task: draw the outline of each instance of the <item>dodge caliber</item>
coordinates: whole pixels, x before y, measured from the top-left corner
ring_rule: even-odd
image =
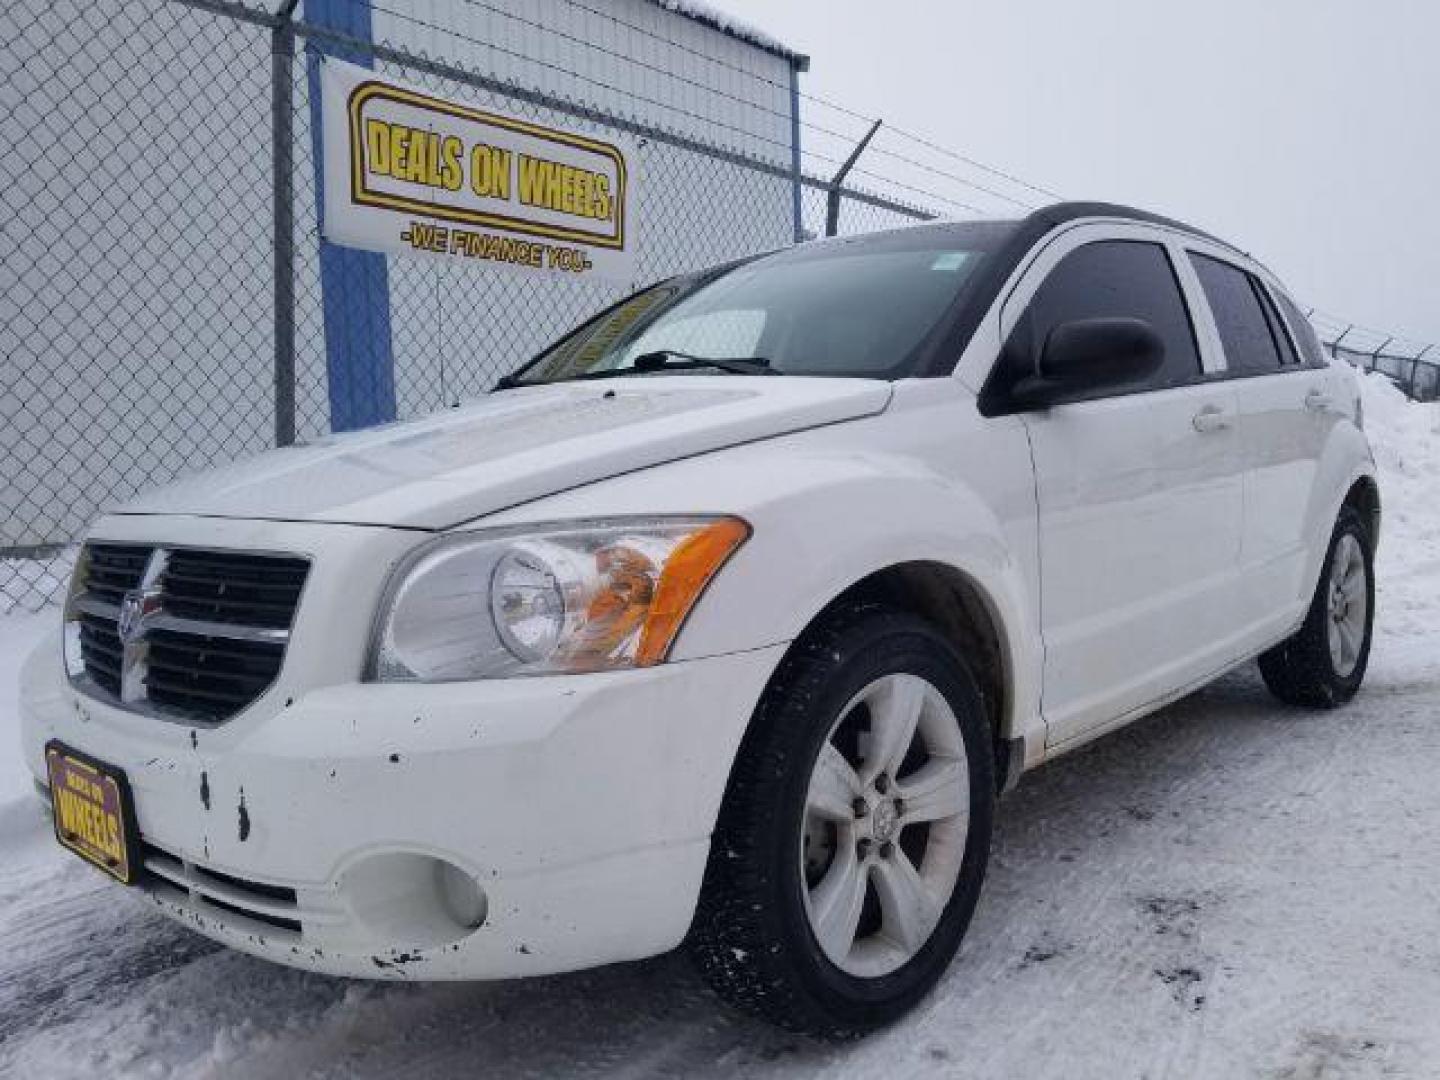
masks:
[[[1113,205],[1064,203],[1016,221],[943,223],[808,244],[664,281],[619,301],[507,376],[481,401],[414,421],[279,450],[149,493],[95,521],[80,551],[58,634],[22,672],[23,748],[64,846],[197,931],[262,958],[338,975],[441,980],[526,977],[645,957],[684,945],[725,1000],[790,1028],[843,1038],[888,1022],[920,999],[956,953],[981,891],[997,800],[1023,773],[1254,659],[1273,694],[1293,706],[1337,707],[1355,695],[1368,665],[1380,502],[1354,379],[1326,356],[1295,300],[1268,270],[1230,245],[1177,222]]]

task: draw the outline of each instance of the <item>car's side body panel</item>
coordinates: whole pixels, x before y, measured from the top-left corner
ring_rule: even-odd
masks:
[[[1073,748],[1199,686],[1292,633],[1308,609],[1326,542],[1345,493],[1360,476],[1374,475],[1368,445],[1355,424],[1355,392],[1349,372],[1332,364],[1240,379],[1228,367],[1217,326],[1187,253],[1195,250],[1251,272],[1274,291],[1280,285],[1266,269],[1223,243],[1171,223],[1084,217],[1059,226],[1022,260],[997,299],[995,316],[982,325],[956,367],[955,378],[978,392],[984,386],[1000,350],[1039,286],[1064,256],[1086,243],[1137,239],[1166,245],[1191,317],[1203,366],[1197,385],[1078,403],[1026,415],[1033,445],[1040,510],[1041,614],[1046,652],[1043,703],[1050,753]],[[1222,413],[1225,422],[1203,434],[1184,429],[1185,405]],[[1326,408],[1306,407],[1306,394],[1327,400]]]

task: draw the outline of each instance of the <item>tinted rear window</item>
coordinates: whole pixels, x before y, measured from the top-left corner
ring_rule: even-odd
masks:
[[[1277,299],[1294,336],[1296,337],[1304,363],[1316,366],[1323,366],[1326,362],[1324,349],[1311,321],[1285,293],[1276,290],[1272,293]]]
[[[1248,374],[1276,371],[1281,367],[1281,358],[1268,321],[1250,277],[1246,272],[1220,260],[1192,252],[1190,258],[1200,280],[1216,324],[1224,351],[1228,370],[1233,373]]]
[[[1259,279],[1251,275],[1251,283],[1261,302],[1283,365],[1293,366],[1300,364],[1300,358],[1294,342],[1280,315],[1268,290]]]

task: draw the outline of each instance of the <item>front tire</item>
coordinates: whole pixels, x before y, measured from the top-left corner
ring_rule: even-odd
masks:
[[[956,951],[975,908],[988,857],[994,804],[993,747],[981,695],[965,663],[928,622],[875,604],[855,604],[834,613],[794,645],[763,696],[738,756],[717,825],[691,940],[692,954],[714,988],[730,1004],[789,1029],[831,1038],[851,1038],[893,1020],[914,1005],[938,980]]]
[[[1342,510],[1328,546],[1319,581],[1306,620],[1297,633],[1259,657],[1260,670],[1269,690],[1285,703],[1317,708],[1332,708],[1353,699],[1365,675],[1372,638],[1374,607],[1373,544],[1361,516],[1349,505]]]

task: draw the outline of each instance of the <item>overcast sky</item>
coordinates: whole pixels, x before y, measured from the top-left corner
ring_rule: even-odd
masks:
[[[1071,197],[1125,202],[1172,215],[1215,232],[1265,261],[1308,305],[1427,341],[1440,336],[1440,0],[890,0],[711,0],[714,5],[769,32],[813,58],[801,88],[880,117]],[[824,111],[807,106],[806,119],[826,120]]]

